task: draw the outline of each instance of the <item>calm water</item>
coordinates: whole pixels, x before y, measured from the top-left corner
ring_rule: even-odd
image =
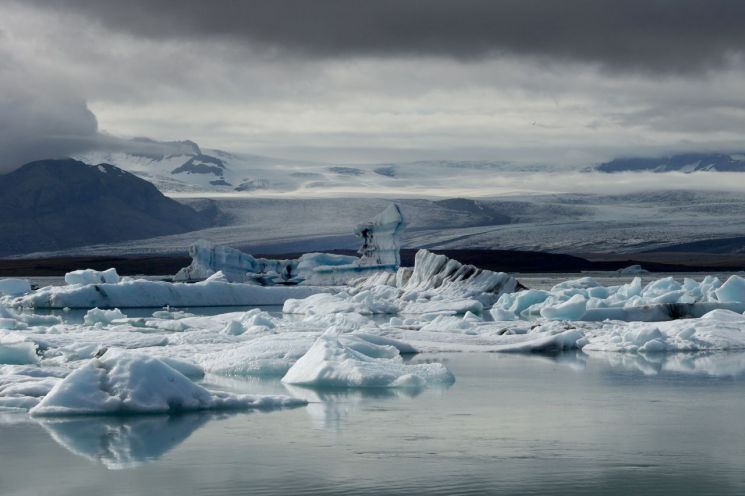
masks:
[[[734,354],[649,357],[567,354],[552,357],[487,354],[444,354],[413,357],[413,361],[444,360],[458,379],[452,387],[414,392],[289,391],[313,401],[308,407],[265,413],[138,417],[126,419],[98,418],[38,423],[19,414],[0,417],[0,495],[214,494],[559,494],[563,495],[632,494],[745,494],[745,354]],[[288,392],[279,382],[207,378],[227,389],[257,392]]]

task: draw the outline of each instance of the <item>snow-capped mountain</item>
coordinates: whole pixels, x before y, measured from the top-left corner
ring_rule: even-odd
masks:
[[[546,167],[538,165],[518,165],[503,161],[468,161],[432,160],[400,163],[336,164],[302,161],[227,152],[213,149],[204,149],[192,141],[160,142],[144,138],[136,138],[112,149],[87,152],[74,158],[90,164],[107,163],[117,166],[153,183],[164,193],[197,196],[201,193],[263,193],[267,195],[286,193],[311,196],[338,194],[400,194],[415,186],[416,191],[410,190],[412,194],[424,195],[447,188],[462,188],[464,192],[483,185],[486,180],[495,180],[502,175],[512,175],[545,171]]]
[[[745,153],[732,154],[714,153],[686,153],[666,157],[648,158],[620,158],[598,165],[595,170],[608,173],[623,172],[638,172],[643,171],[660,173],[673,171],[686,173],[710,171],[715,172],[745,172]]]

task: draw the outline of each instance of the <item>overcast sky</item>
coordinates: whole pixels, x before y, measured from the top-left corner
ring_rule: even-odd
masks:
[[[274,0],[270,1],[190,0],[0,0],[0,164],[6,168],[33,159],[66,155],[116,142],[115,137],[145,136],[162,140],[192,139],[204,147],[292,158],[341,162],[376,162],[427,159],[488,159],[563,165],[585,165],[615,157],[692,150],[745,150],[745,2],[708,0],[631,1],[429,0]]]

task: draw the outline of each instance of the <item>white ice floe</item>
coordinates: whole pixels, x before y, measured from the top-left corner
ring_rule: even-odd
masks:
[[[134,279],[121,282],[64,286],[47,286],[27,295],[7,301],[12,305],[33,308],[104,308],[217,306],[276,305],[281,305],[289,298],[305,297],[330,289],[312,286],[263,286],[241,283],[231,283],[219,280],[209,280],[196,283],[177,283],[140,279]]]
[[[65,282],[69,285],[81,285],[107,283],[117,283],[121,280],[115,268],[111,268],[104,271],[98,271],[91,269],[76,270],[68,273],[64,276]]]
[[[414,269],[401,268],[395,273],[381,273],[352,282],[344,291],[335,294],[317,295],[304,300],[288,300],[282,309],[286,314],[317,314],[354,312],[362,314],[405,314],[482,312],[485,306],[489,306],[503,294],[514,291],[521,287],[517,280],[509,275],[480,269],[421,249],[416,255]]]
[[[550,291],[532,290],[503,294],[490,311],[495,320],[529,319],[542,318],[550,320],[591,321],[613,320],[636,321],[662,321],[680,318],[700,317],[714,309],[725,309],[740,312],[745,311],[745,279],[733,274],[723,285],[717,277],[707,276],[700,282],[687,278],[680,282],[671,277],[662,278],[643,285],[639,276],[626,284],[604,287],[590,277],[566,281],[556,285]]]
[[[421,387],[432,383],[449,384],[455,379],[443,364],[438,363],[406,365],[402,360],[396,348],[364,342],[356,343],[363,346],[354,347],[342,343],[338,336],[339,330],[331,328],[316,340],[309,350],[289,369],[281,381],[290,384],[319,387]]]
[[[22,365],[27,364],[38,364],[40,356],[37,353],[37,345],[32,341],[21,335],[2,332],[0,335],[0,364]]]
[[[10,297],[21,296],[31,292],[32,289],[28,279],[12,278],[6,278],[4,279],[0,279],[0,296],[12,296]]]
[[[0,304],[0,329],[12,330],[17,329],[24,329],[30,326],[49,325],[53,325],[61,322],[61,318],[54,316],[30,314],[11,310]]]
[[[98,324],[103,325],[110,325],[114,320],[121,319],[125,319],[127,315],[123,314],[118,308],[115,308],[110,310],[94,308],[86,312],[83,320],[86,325],[94,325]]]
[[[212,392],[193,382],[184,375],[162,361],[148,356],[120,353],[93,359],[73,372],[54,386],[41,402],[29,411],[34,416],[56,416],[98,414],[165,413],[203,410],[273,408],[302,405],[305,401],[283,396],[263,396],[241,395],[219,392]]]
[[[52,367],[46,367],[42,368],[34,365],[2,365],[0,369],[0,409],[10,408],[28,410],[37,404],[68,372],[63,369]]]

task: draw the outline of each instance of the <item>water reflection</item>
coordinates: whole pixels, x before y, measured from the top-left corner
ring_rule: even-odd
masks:
[[[381,401],[409,398],[413,398],[421,394],[426,389],[422,387],[408,388],[360,388],[356,389],[334,388],[311,388],[303,386],[284,385],[290,395],[309,401],[306,410],[316,427],[332,431],[340,431],[346,419],[354,412],[368,403],[379,405]]]
[[[112,470],[126,469],[153,462],[185,441],[190,435],[218,415],[207,413],[171,415],[116,417],[85,417],[70,419],[44,419],[38,421],[59,445],[77,455],[102,464]]]
[[[723,378],[728,377],[735,378],[745,376],[745,351],[727,352],[710,352],[664,353],[645,354],[640,353],[590,352],[587,361],[588,365],[598,363],[615,369],[639,373],[650,376],[673,373],[678,374],[717,377]]]

